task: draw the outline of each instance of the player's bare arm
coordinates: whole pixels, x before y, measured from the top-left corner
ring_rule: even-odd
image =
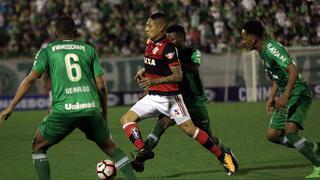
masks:
[[[11,114],[13,110],[16,106],[21,100],[29,90],[37,79],[40,77],[41,77],[41,75],[35,71],[31,71],[29,75],[23,80],[18,89],[14,98],[6,109],[1,112],[0,113],[0,123],[4,120],[6,120]]]
[[[275,100],[276,94],[277,96],[278,88],[279,88],[277,83],[275,82],[277,81],[273,81],[272,83],[272,87],[270,95],[266,103],[266,110],[268,115],[271,115],[274,110]]]
[[[182,80],[182,76],[183,76],[180,64],[175,66],[170,66],[170,71],[171,69],[172,74],[168,76],[156,79],[144,78],[141,79],[139,83],[139,86],[142,88],[146,89],[153,85],[159,84],[174,83],[181,82]]]
[[[107,110],[108,96],[108,92],[106,87],[104,83],[104,79],[102,75],[101,75],[97,77],[96,76],[95,80],[97,87],[97,88],[99,92],[100,103],[102,108],[103,115],[106,121],[107,119]]]
[[[287,69],[288,75],[289,75],[287,84],[285,90],[283,94],[276,103],[276,105],[275,105],[277,109],[282,109],[286,106],[292,90],[296,81],[298,78],[298,70],[295,64],[292,63],[288,65],[286,71]]]

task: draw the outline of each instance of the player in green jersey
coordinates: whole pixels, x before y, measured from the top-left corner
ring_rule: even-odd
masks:
[[[303,122],[306,116],[308,110],[311,104],[312,99],[310,90],[298,70],[294,62],[287,52],[286,48],[276,41],[266,37],[264,28],[261,22],[256,20],[252,20],[244,23],[242,30],[242,44],[249,50],[257,50],[262,60],[263,66],[266,74],[273,82],[271,93],[266,105],[266,109],[268,114],[272,115],[267,133],[267,139],[272,142],[296,148],[301,154],[311,161],[314,166],[314,172],[306,178],[320,178],[320,167],[319,144],[311,142],[298,134],[299,130],[303,130]],[[276,99],[277,94],[279,94],[279,98]]]
[[[58,40],[49,44],[46,48],[41,49],[36,55],[32,70],[28,76],[24,79],[11,103],[4,111],[0,112],[0,122],[8,118],[11,114],[16,106],[34,83],[45,71],[49,72],[52,83],[52,110],[50,114],[44,118],[37,131],[33,141],[32,148],[33,149],[32,156],[35,169],[40,180],[50,180],[50,170],[48,158],[46,152],[51,146],[60,142],[76,128],[84,132],[87,138],[95,142],[103,152],[111,157],[115,162],[116,167],[129,179],[136,179],[128,157],[115,143],[112,139],[106,122],[107,116],[107,90],[104,83],[103,73],[99,63],[99,58],[97,53],[94,48],[87,44],[74,39],[76,31],[74,21],[68,17],[61,17],[56,22],[56,34]]]
[[[196,126],[203,130],[211,137],[215,144],[219,144],[218,145],[224,153],[232,153],[229,148],[225,148],[219,138],[213,135],[210,124],[210,119],[206,104],[208,100],[205,91],[204,86],[201,79],[199,71],[199,67],[201,63],[201,52],[197,49],[190,47],[186,46],[186,33],[183,26],[177,25],[173,25],[167,28],[167,34],[172,40],[172,41],[176,46],[178,50],[179,57],[183,74],[183,78],[181,83],[179,83],[179,87],[184,101],[193,122]],[[162,135],[167,128],[176,124],[174,120],[164,115],[160,115],[151,133],[149,134],[145,144],[147,148],[152,149],[156,147]],[[142,70],[137,73],[136,77],[142,77],[144,72],[143,68]],[[238,168],[238,163],[234,157],[237,168]]]

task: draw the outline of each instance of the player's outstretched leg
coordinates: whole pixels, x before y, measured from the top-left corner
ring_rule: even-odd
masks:
[[[316,167],[315,170],[315,172],[308,176],[307,177],[311,176],[316,176],[318,168],[320,168],[320,156],[316,153],[313,150],[315,143],[308,141],[303,137],[298,134],[299,130],[299,128],[295,122],[288,121],[290,122],[286,122],[285,129],[285,135],[289,142],[291,144],[306,158]],[[320,177],[320,175],[317,176]]]
[[[139,118],[140,118],[138,114],[133,111],[130,110],[122,116],[121,121],[125,133],[129,139],[134,145],[139,152],[137,156],[136,155],[136,159],[140,161],[144,161],[150,159],[151,159],[154,157],[154,153],[149,149],[146,147],[142,138],[140,131],[136,122]]]
[[[136,113],[132,111],[129,111],[122,117],[121,122],[125,133],[129,139],[134,145],[137,149],[139,153],[135,156],[133,161],[131,162],[132,168],[138,172],[142,172],[144,170],[144,166],[143,162],[149,159],[153,159],[154,157],[154,153],[146,147],[144,143],[139,129],[135,121],[136,121],[140,118],[139,117]]]
[[[176,124],[174,120],[169,118],[169,117],[162,115],[161,114],[158,118],[158,119],[150,134],[149,134],[147,139],[145,142],[145,146],[149,149],[153,149],[157,146],[160,139],[162,135],[168,127],[172,126]]]
[[[110,153],[110,157],[115,161],[115,164],[116,168],[120,170],[125,176],[128,180],[135,180],[136,178],[133,171],[132,167],[129,161],[129,157],[126,155],[125,154],[121,149],[117,148],[115,152],[111,154]]]
[[[238,171],[238,163],[236,159],[230,149],[229,150],[228,152],[224,153],[218,145],[214,143],[212,139],[210,138],[206,132],[194,126],[194,125],[191,120],[188,120],[178,126],[187,134],[197,140],[199,144],[200,144],[209,151],[214,154],[217,158],[222,164],[228,175],[232,175],[234,173]]]
[[[39,179],[40,180],[50,180],[50,167],[46,151],[33,151],[32,154],[33,164]]]
[[[145,161],[154,157],[154,153],[146,147],[141,136],[140,130],[139,130],[137,125],[136,122],[130,122],[125,124],[124,124],[123,128],[126,134],[129,138],[130,140],[135,146],[138,150],[139,151],[135,158],[136,160],[141,161]]]
[[[313,178],[315,177],[320,178],[320,156],[313,151],[313,146],[309,145],[314,143],[309,142],[303,137],[302,137],[296,133],[287,133],[286,136],[288,139],[290,143],[292,143],[295,148],[305,157],[312,162],[313,165],[315,166],[314,171],[313,173],[306,177],[307,178]]]
[[[116,168],[121,171],[128,180],[136,180],[136,178],[130,163],[129,161],[129,157],[118,147],[112,139],[108,138],[105,142],[101,143],[97,143],[97,144],[103,152],[109,156],[114,160]]]
[[[49,144],[43,137],[39,132],[39,130],[37,130],[35,137],[32,144],[33,151],[32,154],[33,164],[37,174],[39,180],[50,180],[50,167],[49,162],[46,151],[50,146]]]
[[[217,144],[223,152],[224,153],[228,152],[227,151],[227,149],[220,139],[216,136],[214,136],[210,127],[211,127],[210,122],[209,116],[207,115],[206,114],[208,114],[206,110],[205,112],[206,117],[201,119],[207,119],[207,121],[200,121],[202,120],[195,121],[195,120],[193,121],[194,125],[207,133],[209,137],[213,140],[214,144]],[[193,109],[190,113],[191,117],[192,117],[197,115],[193,115],[197,112],[193,112]]]
[[[194,123],[195,126],[206,132],[213,141],[213,142],[219,146],[224,153],[228,152],[227,151],[227,149],[220,139],[216,136],[214,136],[214,135],[211,128],[211,121],[208,110],[205,103],[201,102],[200,105],[196,102],[195,101],[195,105],[189,104],[189,107],[187,108],[193,123]]]
[[[225,154],[222,150],[218,145],[214,143],[212,139],[202,130],[198,128],[197,129],[194,135],[193,136],[201,145],[207,149],[212,153],[215,154],[215,155],[222,164],[226,172],[229,176],[238,171],[238,162],[235,157],[230,148],[227,148]]]

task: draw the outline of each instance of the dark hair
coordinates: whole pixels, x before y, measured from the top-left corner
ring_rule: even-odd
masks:
[[[165,29],[163,30],[166,30],[168,23],[168,22],[167,18],[165,14],[160,12],[158,12],[153,14],[150,16],[150,20],[151,19],[158,22],[159,23],[163,25]]]
[[[61,16],[63,17],[58,18],[55,25],[56,29],[56,30],[59,34],[68,35],[74,35],[75,31],[75,24],[72,18],[65,16]]]
[[[164,20],[167,22],[167,19],[165,14],[160,12],[156,12],[158,13],[154,13],[149,17],[153,20],[161,20],[159,19]]]
[[[180,25],[172,25],[167,28],[167,33],[177,33],[183,35],[184,39],[186,37],[186,33],[184,27]]]
[[[264,27],[262,23],[263,22],[261,22],[257,20],[251,20],[249,21],[248,21],[243,25],[242,29],[246,31],[247,34],[249,34],[257,36],[259,38],[263,38],[264,34]]]

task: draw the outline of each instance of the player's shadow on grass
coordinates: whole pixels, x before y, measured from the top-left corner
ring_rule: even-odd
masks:
[[[245,175],[252,171],[266,170],[266,169],[270,170],[275,169],[292,169],[306,166],[310,166],[310,163],[306,163],[302,164],[283,164],[271,165],[273,164],[261,166],[249,167],[241,168],[241,165],[239,171],[234,175],[239,176]],[[152,177],[142,177],[138,179],[162,179],[179,178],[179,177],[183,178],[184,176],[187,177],[189,176],[187,175],[198,174],[210,174],[220,172],[226,172],[223,170],[203,170],[199,171],[194,171],[182,172],[164,176]]]
[[[268,170],[277,169],[291,169],[303,167],[308,166],[310,166],[310,163],[302,163],[298,164],[275,164],[277,165],[272,164],[260,166],[251,167],[241,168],[240,166],[240,169],[238,173],[237,174],[241,176],[241,175],[245,175],[252,171],[256,171],[268,169]]]
[[[169,175],[162,176],[146,177],[142,177],[138,179],[164,179],[177,178],[181,177],[180,178],[188,177],[188,175],[197,174],[210,174],[218,172],[226,172],[223,170],[203,170],[199,171],[194,171],[182,172]]]

